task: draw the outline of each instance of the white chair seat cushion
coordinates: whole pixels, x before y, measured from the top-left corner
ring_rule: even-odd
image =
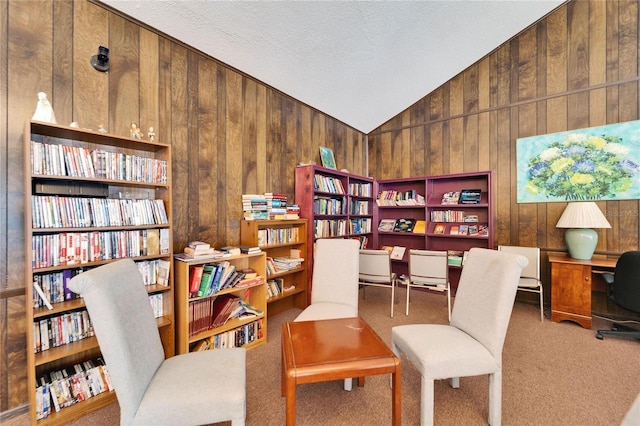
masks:
[[[224,421],[231,419],[238,420],[238,412],[243,414],[242,421],[246,415],[245,391],[246,387],[246,351],[242,348],[233,348],[202,351],[176,356],[165,360],[152,379],[135,416],[134,423],[139,425],[162,424],[166,425],[191,424],[205,424]],[[216,365],[215,376],[202,373],[211,370],[212,365]],[[224,398],[220,398],[218,392],[224,392]]]
[[[392,328],[392,346],[399,348],[424,377],[431,379],[442,379],[490,374],[499,371],[501,367],[485,347],[466,333],[452,326],[436,324],[413,324],[411,325],[397,326]]]
[[[358,316],[357,307],[349,305],[337,303],[317,302],[306,307],[302,313],[294,320],[299,321],[319,320],[339,318],[349,318]]]

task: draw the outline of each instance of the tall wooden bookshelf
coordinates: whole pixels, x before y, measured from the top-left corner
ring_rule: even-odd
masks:
[[[371,248],[371,244],[375,236],[374,232],[376,219],[375,198],[377,191],[377,186],[374,179],[313,165],[296,166],[295,185],[295,194],[296,202],[300,207],[300,216],[308,220],[307,235],[307,273],[309,285],[311,281],[313,266],[313,244],[319,238],[352,238],[360,240],[361,248]]]
[[[227,261],[235,266],[237,270],[254,269],[260,277],[266,277],[266,256],[264,252],[251,254],[243,254],[212,260],[183,261],[176,259],[174,264],[176,293],[175,297],[176,321],[176,353],[182,354],[198,350],[200,346],[210,348],[222,345],[231,346],[227,342],[234,341],[233,346],[242,346],[249,349],[266,342],[267,337],[266,294],[266,285],[265,281],[245,287],[236,287],[228,288],[207,296],[193,298],[189,290],[190,279],[195,267]],[[210,301],[215,304],[215,298],[232,293],[263,313],[249,318],[231,318],[224,325],[194,332],[192,328],[200,303]]]
[[[408,249],[442,250],[464,252],[473,247],[494,248],[494,210],[492,171],[477,172],[384,180],[378,181],[379,192],[396,190],[399,194],[414,191],[425,198],[424,205],[377,205],[378,212],[377,217],[379,221],[386,218],[411,218],[425,221],[425,233],[391,232],[377,232],[376,245],[402,246],[407,248],[403,259],[393,261],[393,270],[399,275],[408,273]],[[465,190],[479,190],[480,198],[477,203],[465,204],[443,204],[444,194],[450,192],[459,193]],[[467,231],[464,235],[452,233],[452,226],[459,230],[461,226],[484,228],[486,232],[470,235]],[[450,279],[452,287],[457,287],[461,266],[450,266]],[[472,216],[477,220],[471,223],[466,220]],[[436,232],[439,227],[443,232]]]
[[[31,424],[41,425],[63,424],[115,401],[114,391],[106,391],[78,401],[57,411],[49,399],[51,410],[45,418],[39,409],[44,387],[38,387],[62,370],[70,371],[75,366],[101,357],[98,343],[89,328],[81,331],[63,325],[87,317],[83,302],[65,289],[64,283],[74,275],[120,258],[132,258],[138,265],[146,281],[150,300],[155,305],[157,321],[166,357],[172,357],[175,351],[174,332],[171,209],[171,148],[167,145],[52,124],[33,121],[26,123],[24,132],[25,172],[25,274],[27,329],[27,372]],[[38,284],[53,309],[43,306],[42,299],[34,289],[34,283]],[[161,264],[168,273],[159,278],[158,274]]]
[[[307,219],[298,219],[296,220],[244,220],[241,224],[241,244],[246,245],[259,246],[268,258],[286,257],[291,255],[292,250],[297,250],[303,259],[307,254]],[[275,293],[267,299],[267,310],[269,317],[293,308],[303,309],[308,305],[307,288],[307,275],[306,260],[298,268],[271,273],[267,270],[267,281],[278,281],[279,294]]]

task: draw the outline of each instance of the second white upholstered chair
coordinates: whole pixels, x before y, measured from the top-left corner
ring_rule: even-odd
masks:
[[[313,261],[313,267],[311,293],[311,304],[304,309],[294,321],[302,321],[358,317],[359,242],[352,239],[337,239],[318,239],[315,243]],[[352,379],[345,379],[344,384],[345,390],[352,390]]]
[[[471,248],[461,274],[450,324],[415,324],[392,327],[392,349],[399,357],[403,353],[421,375],[421,404],[420,425],[434,425],[434,380],[451,379],[451,386],[458,389],[460,377],[489,375],[489,406],[488,415],[489,425],[498,426],[501,422],[502,376],[502,350],[514,302],[521,270],[527,263],[527,258],[515,254],[480,248]]]

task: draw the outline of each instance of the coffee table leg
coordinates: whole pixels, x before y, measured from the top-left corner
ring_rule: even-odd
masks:
[[[401,425],[401,377],[402,379],[400,361],[396,358],[396,368],[394,373],[392,373],[393,388],[392,392],[392,421],[394,425],[399,426]]]
[[[286,384],[286,426],[295,426],[296,408],[296,388],[295,379],[292,377],[287,377]]]

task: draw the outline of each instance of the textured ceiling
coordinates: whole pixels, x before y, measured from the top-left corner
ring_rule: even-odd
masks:
[[[251,76],[367,134],[429,93],[562,4],[564,0],[498,0],[355,1],[277,1],[133,0],[101,0],[106,4]]]

